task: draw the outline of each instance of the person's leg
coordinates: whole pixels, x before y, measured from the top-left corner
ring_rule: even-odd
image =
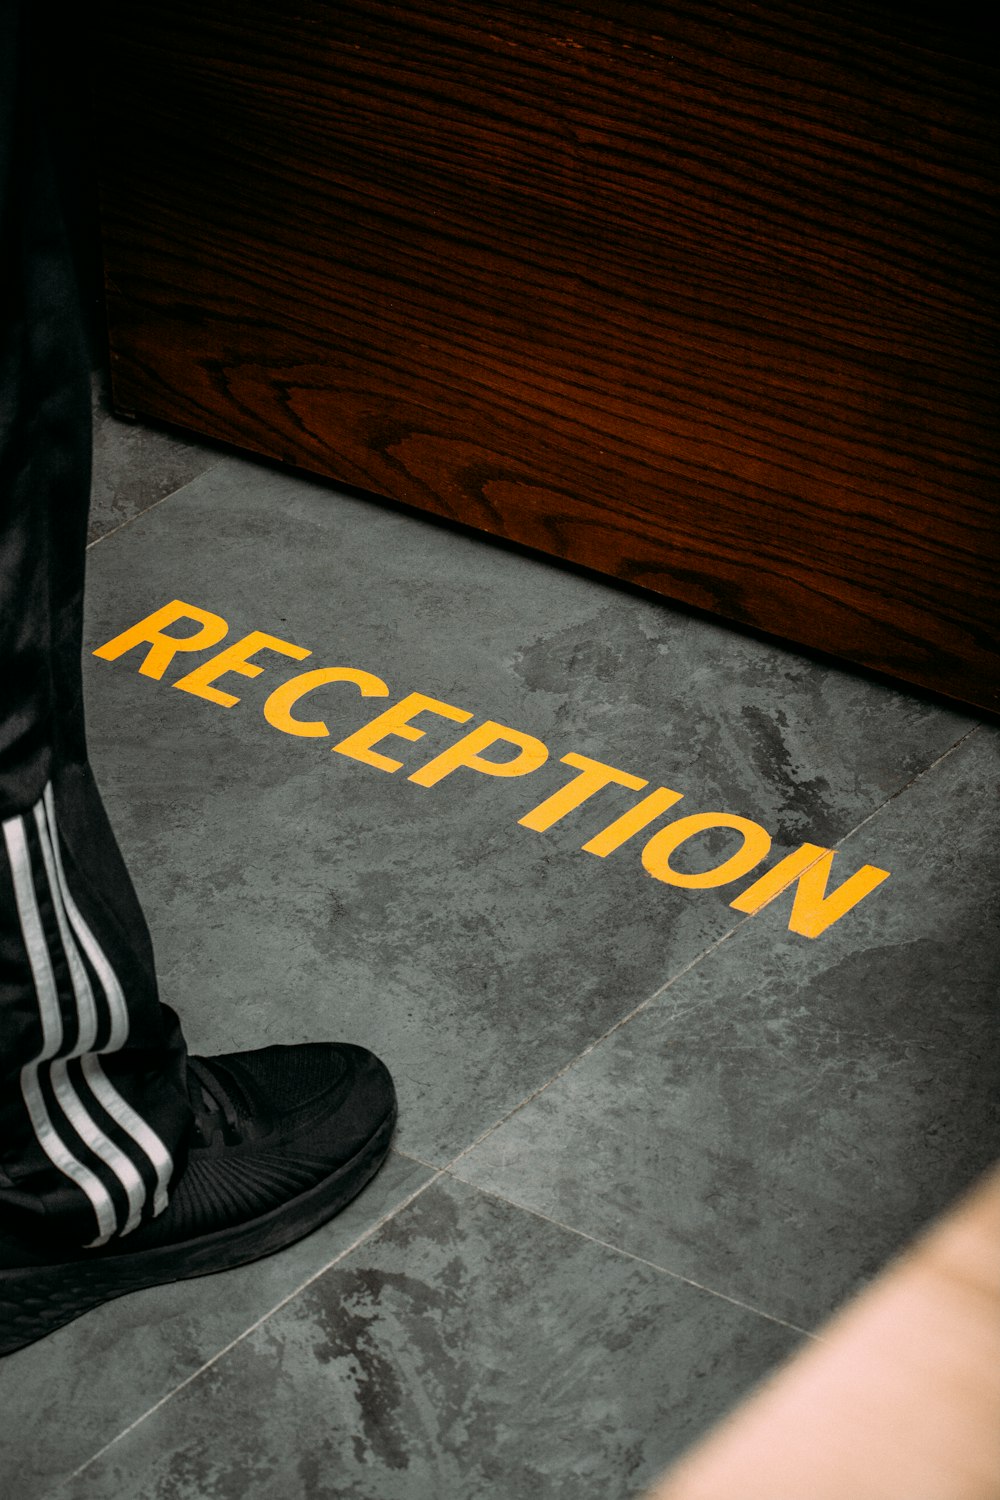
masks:
[[[108,1239],[163,1208],[177,1153],[192,1120],[184,1080],[184,1047],[175,1017],[158,1002],[151,948],[145,923],[86,761],[80,667],[85,541],[90,475],[90,394],[76,286],[36,86],[32,7],[8,4],[0,8],[0,176],[1,296],[0,356],[0,1043],[0,1211],[22,1215],[78,1242]]]
[[[383,1065],[362,1047],[321,1043],[198,1059],[188,1059],[176,1016],[159,1002],[148,930],[92,778],[86,755],[80,668],[85,531],[89,480],[89,392],[71,265],[32,87],[28,5],[0,4],[0,812],[0,1354],[19,1348],[101,1302],[133,1289],[232,1267],[287,1245],[337,1213],[374,1174],[387,1153],[395,1116],[394,1088]]]

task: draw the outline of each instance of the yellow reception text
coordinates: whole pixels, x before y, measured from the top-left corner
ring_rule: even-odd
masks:
[[[831,887],[836,851],[807,842],[759,873],[771,850],[771,834],[753,819],[724,811],[697,812],[664,821],[664,817],[686,794],[662,786],[646,791],[648,780],[570,750],[558,760],[572,772],[564,785],[525,812],[518,825],[542,833],[612,785],[645,794],[629,809],[588,838],[581,849],[602,859],[632,842],[646,873],[663,884],[693,891],[740,885],[729,904],[740,913],[753,914],[790,891],[788,929],[807,938],[819,937],[887,879],[890,872],[866,863]],[[475,715],[470,711],[419,692],[409,692],[334,744],[331,751],[392,775],[409,767],[408,781],[426,789],[451,776],[525,777],[550,760],[550,747],[531,734],[489,719],[463,731],[449,746],[419,765],[420,752],[406,754],[404,742],[418,742],[442,719],[466,727]],[[228,709],[240,701],[238,677],[252,678],[274,669],[274,657],[303,661],[313,650],[256,630],[223,647],[231,628],[223,616],[175,599],[96,649],[94,656],[112,662],[139,648],[138,672],[160,681],[175,658],[187,669],[172,686]],[[371,673],[351,666],[326,666],[285,675],[264,702],[263,715],[273,728],[294,737],[333,738],[332,731],[309,700],[315,691],[340,683],[351,700],[393,697],[389,684]],[[739,836],[741,846],[710,869],[685,874],[673,861],[685,842],[710,829],[728,829]],[[191,667],[193,654],[205,657]]]

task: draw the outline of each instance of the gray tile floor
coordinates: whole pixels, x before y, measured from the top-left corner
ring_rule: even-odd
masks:
[[[374,1046],[395,1071],[401,1122],[387,1169],[340,1220],[285,1254],[237,1273],[123,1298],[2,1363],[0,1490],[12,1496],[409,1500],[630,1497],[805,1338],[1000,1151],[995,993],[1000,732],[972,718],[446,527],[149,428],[124,426],[99,408],[86,663],[94,762],[155,934],[164,996],[180,1010],[195,1052],[335,1035]],[[216,685],[239,699],[228,707],[172,685],[212,652],[176,656],[160,680],[139,674],[142,649],[100,661],[91,651],[174,598],[225,619],[228,644],[256,629],[312,655],[261,650],[259,677],[230,673]],[[789,931],[790,891],[750,917],[729,904],[762,872],[805,842],[837,849],[829,887],[870,863],[891,876],[813,940]],[[673,820],[711,811],[750,820],[774,840],[759,869],[718,886],[668,883],[739,857],[743,837],[731,828],[693,836],[670,856],[650,839]],[[325,684],[293,708],[317,733],[292,735],[264,717],[266,699],[291,676],[331,665],[374,673],[389,691],[366,699],[352,683]],[[460,766],[428,786],[411,777],[487,719],[510,732],[481,756],[538,768],[503,777]],[[399,770],[331,749],[411,692],[433,699],[408,733],[376,744]],[[572,753],[628,773],[540,831],[518,821],[576,776]],[[661,785],[684,799],[605,857],[581,847]]]

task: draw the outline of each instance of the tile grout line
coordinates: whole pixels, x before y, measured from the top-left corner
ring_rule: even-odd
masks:
[[[964,744],[970,738],[981,730],[984,725],[974,724],[970,728],[929,764],[911,775],[909,779],[850,830],[835,842],[834,848],[838,848],[878,816],[899,797],[939,766]]]
[[[190,485],[214,470],[224,459],[224,455],[219,457],[204,470],[176,488],[120,523],[107,532],[103,533],[87,543],[85,550],[88,551],[107,540],[180,493]]]
[[[819,1340],[822,1336],[714,1287],[708,1286],[615,1243],[601,1238],[507,1195],[495,1189],[458,1177],[453,1178],[463,1186],[516,1210],[530,1215],[605,1249],[720,1299],[726,1301],[811,1339]],[[416,1156],[400,1152],[411,1160],[437,1173],[436,1181],[442,1176],[454,1177],[451,1171],[452,1162],[440,1169]],[[463,1153],[453,1160],[458,1161]]]
[[[590,1042],[553,1074],[503,1114],[500,1119],[487,1127],[440,1170],[449,1172],[459,1162],[482,1144],[513,1117],[571,1071],[620,1029],[633,1021],[673,985],[704,959],[711,955],[752,918],[747,916],[693,958],[647,998]]]
[[[298,1297],[310,1286],[362,1245],[401,1212],[406,1209],[446,1174],[446,1169],[432,1169],[435,1174],[378,1219],[326,1263],[289,1292],[239,1334],[223,1346],[169,1391],[162,1396],[68,1475],[58,1482],[55,1488],[46,1492],[49,1497],[55,1496],[188,1386],[203,1375],[289,1303]],[[395,1153],[421,1165],[428,1166],[403,1152]]]
[[[493,1190],[460,1179],[455,1179],[474,1191],[569,1233],[586,1241],[684,1284],[815,1341],[821,1341],[821,1336],[790,1321],[720,1290],[706,1285],[660,1264],[551,1216],[532,1206],[519,1202]]]

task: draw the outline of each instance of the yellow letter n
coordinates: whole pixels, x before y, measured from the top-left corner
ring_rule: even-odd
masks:
[[[738,911],[755,914],[795,882],[795,890],[789,924],[789,931],[811,938],[819,936],[889,877],[890,872],[871,865],[864,865],[828,895],[826,890],[835,851],[806,843],[783,859],[729,904]]]

